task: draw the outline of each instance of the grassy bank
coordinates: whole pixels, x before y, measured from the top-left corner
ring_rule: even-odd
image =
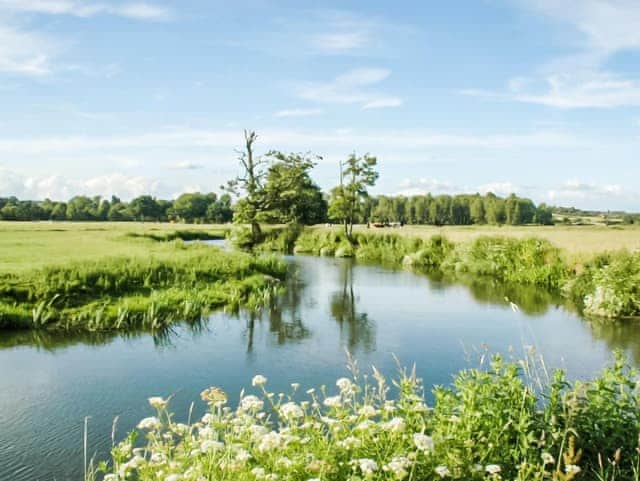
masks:
[[[512,235],[478,235],[482,233],[492,233],[500,228],[475,229],[456,242],[444,234],[413,236],[414,230],[380,231],[359,229],[349,242],[339,229],[315,228],[303,230],[292,242],[292,231],[286,230],[272,232],[264,245],[268,249],[292,244],[294,252],[325,256],[354,257],[362,261],[438,272],[450,278],[454,276],[462,277],[488,278],[505,283],[536,286],[560,293],[577,306],[585,315],[603,318],[640,317],[640,249],[633,252],[626,250],[593,252],[589,253],[559,247],[544,237],[527,237],[522,234],[550,232],[539,226],[536,231],[526,227],[521,231],[514,228],[504,230]],[[600,231],[593,228],[584,228],[593,235],[600,235]],[[628,231],[640,238],[640,230]],[[576,236],[589,236],[581,231],[575,231]],[[627,236],[625,242],[629,242],[633,237]],[[611,238],[615,235],[613,231],[608,231]]]
[[[2,228],[2,252],[0,282],[0,328],[22,329],[27,328],[78,330],[159,329],[176,320],[197,321],[209,310],[220,307],[255,307],[265,302],[278,288],[279,279],[284,278],[286,265],[273,257],[258,257],[247,254],[226,252],[220,249],[198,244],[186,244],[182,239],[220,238],[225,231],[208,228],[169,229],[165,226],[116,224],[99,229],[93,224],[26,224],[14,227],[4,224]],[[38,246],[43,246],[44,253],[38,250]]]
[[[227,395],[216,386],[203,391],[202,398],[211,409],[203,418],[187,425],[175,422],[164,399],[156,397],[148,399],[156,414],[139,422],[138,430],[113,449],[113,462],[102,466],[106,481],[125,479],[178,481],[183,480],[289,480],[293,481],[434,480],[470,480],[567,481],[579,479],[606,481],[640,479],[640,396],[636,387],[636,374],[620,358],[591,382],[571,382],[559,370],[546,377],[546,371],[533,361],[508,363],[496,356],[490,366],[459,372],[451,387],[435,387],[433,406],[426,403],[421,382],[411,373],[403,372],[398,380],[389,383],[376,369],[369,378],[353,369],[353,377],[339,379],[333,387],[307,390],[294,383],[289,393],[271,393],[265,377],[255,376],[251,387],[241,393],[237,409],[226,407]],[[142,445],[135,439],[141,435],[145,440]]]

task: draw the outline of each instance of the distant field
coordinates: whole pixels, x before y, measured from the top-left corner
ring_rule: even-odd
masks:
[[[219,225],[196,225],[148,223],[121,223],[99,222],[91,223],[69,222],[0,222],[0,273],[20,272],[52,264],[62,264],[73,261],[92,260],[108,257],[123,256],[140,257],[152,255],[162,256],[168,252],[159,245],[154,249],[154,244],[126,235],[132,233],[140,235],[146,234],[163,235],[176,231],[201,232],[222,236],[229,226]]]
[[[376,233],[394,233],[410,237],[430,237],[437,234],[443,235],[454,242],[462,242],[471,240],[481,236],[506,236],[518,238],[537,237],[547,239],[557,246],[567,251],[569,255],[581,257],[604,251],[626,249],[631,251],[640,250],[640,226],[501,226],[445,226],[441,227],[431,226],[405,226],[401,228],[372,228],[368,229],[364,226],[358,226],[353,230],[358,231]],[[327,229],[317,225],[314,229]],[[331,229],[340,229],[338,225]]]

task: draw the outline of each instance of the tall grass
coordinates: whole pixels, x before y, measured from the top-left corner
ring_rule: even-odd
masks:
[[[367,480],[471,480],[566,481],[584,479],[608,481],[640,479],[640,395],[636,387],[637,374],[618,355],[614,363],[592,381],[569,381],[561,370],[544,377],[544,371],[533,369],[531,361],[507,362],[497,355],[487,367],[460,371],[450,387],[435,387],[433,405],[426,402],[421,381],[413,373],[402,370],[398,379],[390,382],[374,368],[370,378],[352,367],[352,377],[339,379],[334,386],[306,390],[294,383],[288,393],[271,393],[264,375],[253,377],[253,392],[241,391],[237,408],[227,407],[227,394],[215,386],[204,391],[201,396],[211,409],[201,420],[188,424],[176,423],[165,399],[155,397],[148,399],[156,414],[141,421],[136,430],[112,450],[112,461],[101,465],[106,481],[133,479],[141,481],[218,480],[362,481]],[[141,436],[145,439],[142,445],[136,439]]]
[[[3,276],[0,286],[0,328],[52,328],[97,330],[141,328],[157,329],[175,320],[197,320],[207,311],[216,307],[228,307],[234,309],[244,306],[254,307],[261,303],[278,288],[277,280],[285,278],[286,266],[282,261],[272,257],[258,257],[240,253],[230,253],[206,246],[186,245],[178,241],[167,245],[163,256],[102,258],[91,262],[73,262],[66,265],[47,266],[40,269]]]

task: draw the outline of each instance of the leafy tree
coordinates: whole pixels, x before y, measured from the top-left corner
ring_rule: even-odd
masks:
[[[286,154],[276,151],[272,151],[267,156],[274,160],[267,172],[264,193],[264,205],[266,209],[262,217],[271,222],[291,223],[311,225],[324,221],[326,217],[327,205],[320,188],[310,177],[310,171],[316,164],[317,157],[295,153]]]
[[[377,158],[366,154],[361,157],[357,157],[354,152],[345,162],[340,162],[340,184],[332,190],[331,199],[329,206],[329,216],[334,219],[339,220],[343,223],[346,238],[352,240],[353,226],[358,216],[362,212],[364,201],[368,195],[367,188],[375,185],[379,175],[375,169],[377,164]]]
[[[158,220],[160,216],[160,210],[157,201],[149,195],[143,195],[133,199],[129,205],[130,210],[136,220],[146,221],[147,220]]]
[[[193,222],[197,220],[201,220],[205,218],[210,201],[206,196],[200,193],[186,193],[181,195],[174,201],[172,209],[174,214],[180,220],[187,222]]]

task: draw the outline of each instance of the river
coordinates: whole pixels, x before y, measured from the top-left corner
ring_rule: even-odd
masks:
[[[152,414],[146,397],[173,395],[172,406],[178,419],[186,419],[191,401],[196,401],[196,413],[203,410],[198,393],[214,384],[229,393],[232,402],[258,372],[268,377],[270,388],[286,390],[293,381],[307,387],[330,384],[346,373],[346,350],[352,353],[364,371],[373,364],[391,376],[396,370],[395,354],[403,365],[415,364],[426,385],[448,384],[454,371],[476,366],[485,351],[516,356],[529,346],[535,346],[548,367],[564,367],[572,377],[588,377],[610,360],[613,348],[624,348],[635,365],[640,357],[640,330],[635,324],[593,325],[564,307],[561,301],[536,289],[509,289],[486,280],[452,284],[426,276],[375,266],[359,265],[348,259],[297,256],[289,258],[292,273],[286,293],[260,315],[215,313],[199,326],[179,325],[162,334],[86,334],[81,336],[55,335],[34,332],[0,333],[0,481],[80,481],[83,476],[83,419],[89,415],[89,455],[107,459],[113,421],[117,416],[116,437],[120,440],[141,418]]]

